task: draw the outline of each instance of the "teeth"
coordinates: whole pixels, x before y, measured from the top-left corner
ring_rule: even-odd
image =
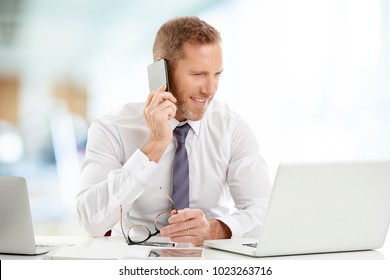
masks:
[[[206,100],[207,99],[193,98],[195,101],[201,102],[205,102]]]

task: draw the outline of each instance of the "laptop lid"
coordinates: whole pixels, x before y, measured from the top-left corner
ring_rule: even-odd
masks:
[[[17,254],[35,254],[37,253],[30,209],[29,198],[25,179],[21,177],[16,177],[0,176],[0,253]]]
[[[238,246],[234,239],[230,240],[206,241],[204,245],[215,248],[255,256],[270,256],[300,254],[348,251],[375,249],[382,247],[386,237],[390,221],[390,162],[352,162],[348,163],[305,163],[299,164],[287,163],[279,165],[266,215],[258,241],[257,249],[246,248],[249,246]],[[242,244],[246,242],[245,240],[237,240]]]

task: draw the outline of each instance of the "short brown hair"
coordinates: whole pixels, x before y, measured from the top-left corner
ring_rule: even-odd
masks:
[[[154,61],[160,58],[167,59],[172,71],[178,60],[183,57],[183,46],[186,42],[193,44],[208,44],[217,42],[221,42],[220,33],[214,27],[194,16],[190,16],[186,17],[177,17],[170,20],[163,24],[158,31],[153,46],[153,57]]]

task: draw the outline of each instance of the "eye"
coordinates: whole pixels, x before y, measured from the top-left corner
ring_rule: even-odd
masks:
[[[223,72],[219,72],[215,74],[216,79],[217,78],[221,78],[220,77],[222,73]]]

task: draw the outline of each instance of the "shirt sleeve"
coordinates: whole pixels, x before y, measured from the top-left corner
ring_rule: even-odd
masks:
[[[227,174],[227,183],[234,201],[236,210],[230,215],[217,218],[226,224],[230,229],[232,233],[232,238],[241,237],[252,231],[252,234],[257,234],[263,222],[271,191],[271,181],[270,183],[268,168],[264,160],[260,155],[257,141],[249,126],[242,119],[238,117],[237,122],[231,128],[231,153],[229,166]]]
[[[124,159],[122,143],[118,140],[121,138],[115,135],[115,130],[98,121],[92,123],[88,132],[88,140],[85,161],[81,173],[81,189],[77,197],[77,212],[79,221],[81,225],[91,236],[98,237],[102,236],[109,230],[119,221],[120,213],[119,207],[121,204],[130,205],[142,194],[144,185],[150,178],[156,170],[157,166],[155,162],[149,161],[149,158],[139,150],[136,150],[128,160]]]

